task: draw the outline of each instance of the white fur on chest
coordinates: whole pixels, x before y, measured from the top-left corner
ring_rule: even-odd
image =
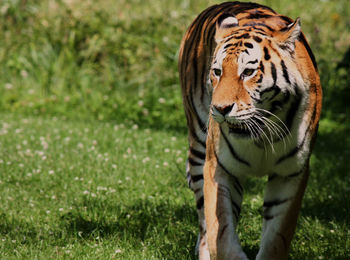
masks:
[[[232,174],[239,177],[247,177],[251,176],[256,177],[260,177],[277,173],[279,175],[286,176],[300,170],[304,166],[309,150],[307,142],[292,156],[287,159],[280,162],[279,161],[282,157],[290,152],[298,146],[298,138],[295,133],[285,140],[281,140],[271,144],[267,142],[257,145],[251,138],[241,138],[229,133],[228,127],[223,125],[220,140],[216,146],[216,151],[221,164]]]

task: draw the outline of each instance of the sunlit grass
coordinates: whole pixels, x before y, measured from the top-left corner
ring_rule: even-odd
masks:
[[[0,188],[1,219],[0,224],[0,250],[3,256],[26,256],[30,255],[53,256],[97,256],[111,257],[114,253],[123,256],[140,256],[165,255],[173,251],[187,255],[192,251],[192,243],[186,239],[193,240],[196,220],[192,197],[186,185],[184,176],[185,138],[174,133],[152,132],[148,129],[139,129],[136,125],[129,129],[122,125],[99,123],[75,123],[60,119],[26,118],[15,118],[3,115],[0,124],[0,167],[1,171]],[[186,246],[176,247],[179,243]]]
[[[79,258],[156,259],[186,259],[195,257],[193,253],[197,230],[197,218],[192,194],[186,185],[184,163],[186,156],[186,138],[184,134],[140,128],[136,125],[129,128],[122,124],[102,123],[97,121],[85,122],[75,122],[60,118],[25,117],[2,114],[0,122],[0,205],[0,249],[2,257],[38,258],[59,257]],[[318,145],[312,160],[312,172],[291,254],[291,259],[328,259],[332,256],[346,257],[349,253],[349,216],[349,195],[337,191],[348,189],[349,179],[346,174],[350,168],[343,162],[350,154],[349,150],[329,153],[327,146],[337,145],[334,140],[327,139],[327,127],[330,123],[325,122],[321,127]],[[241,219],[238,231],[245,251],[253,258],[258,249],[261,227],[261,212],[264,180],[252,180],[247,183]],[[343,136],[348,129],[339,130],[339,136]],[[350,139],[346,138],[343,142],[349,147]]]

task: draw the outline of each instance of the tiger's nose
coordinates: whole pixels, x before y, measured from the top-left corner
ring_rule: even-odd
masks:
[[[214,105],[215,108],[220,114],[224,116],[229,113],[232,109],[234,107],[235,103],[234,103],[230,105]]]

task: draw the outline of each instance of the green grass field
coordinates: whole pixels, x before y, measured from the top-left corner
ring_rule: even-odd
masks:
[[[0,7],[0,259],[195,259],[194,250],[198,230],[194,199],[185,179],[185,165],[187,144],[186,127],[177,72],[177,54],[181,38],[187,27],[198,13],[216,1],[175,1],[103,0],[99,1],[65,0],[50,1],[2,0]],[[317,59],[324,92],[323,112],[316,146],[311,162],[311,174],[289,259],[350,259],[350,167],[348,162],[350,155],[349,57],[345,58],[350,46],[350,4],[347,0],[309,1],[267,0],[257,2],[269,5],[277,11],[293,18],[301,17],[302,26]],[[238,229],[244,251],[253,259],[259,247],[264,180],[254,179],[247,183],[241,218]]]

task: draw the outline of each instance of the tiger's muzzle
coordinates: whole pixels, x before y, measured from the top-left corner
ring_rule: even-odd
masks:
[[[246,122],[248,120],[254,116],[254,112],[252,108],[237,110],[237,104],[234,103],[230,105],[222,105],[218,106],[216,105],[212,105],[211,112],[212,118],[220,124],[226,123],[229,129],[229,132],[241,135],[250,135],[250,130]]]

